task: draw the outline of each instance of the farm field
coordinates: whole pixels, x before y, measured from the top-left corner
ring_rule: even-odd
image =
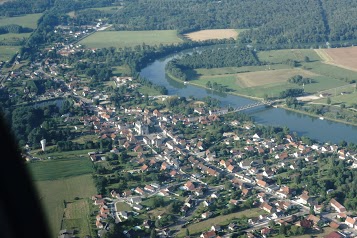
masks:
[[[37,27],[37,22],[41,16],[42,14],[40,13],[38,14],[30,14],[22,16],[16,17],[12,17],[0,18],[0,26],[2,26],[12,24],[21,25],[19,26],[27,27],[32,29],[36,29]]]
[[[18,52],[20,48],[20,46],[5,46],[7,45],[1,46],[0,44],[0,61],[7,61],[11,59],[16,52]]]
[[[90,207],[91,205],[89,201],[90,196],[96,193],[96,190],[90,173],[89,174],[58,180],[39,181],[35,182],[39,195],[40,199],[43,204],[45,213],[47,214],[48,222],[52,236],[53,237],[57,237],[60,229],[62,228],[72,229],[72,227],[76,227],[79,232],[78,237],[83,237],[86,235],[95,235],[91,233],[89,221]],[[61,221],[64,214],[63,228],[61,227]],[[66,209],[64,205],[64,199],[66,202]],[[80,200],[74,200],[77,196]]]
[[[201,41],[213,39],[221,39],[232,38],[237,39],[239,35],[240,32],[244,31],[244,29],[238,29],[240,30],[232,29],[211,29],[207,30],[202,30],[194,32],[188,33],[189,34],[184,34],[185,37],[193,41]]]
[[[348,47],[344,48],[339,48],[321,49],[317,49],[316,51],[320,56],[323,59],[324,63],[333,65],[355,71],[357,71],[357,47]]]
[[[114,47],[118,48],[129,47],[133,47],[137,45],[141,45],[144,43],[148,45],[171,44],[175,44],[183,41],[177,37],[175,30],[156,30],[152,31],[109,31],[97,32],[79,42],[81,44],[89,48],[97,48]]]
[[[228,225],[230,221],[230,220],[244,216],[248,217],[246,218],[256,217],[262,214],[262,210],[261,210],[257,208],[252,208],[254,209],[250,209],[226,215],[222,215],[209,219],[205,220],[201,222],[192,224],[187,226],[188,230],[189,230],[190,234],[194,234],[201,233],[201,232],[209,230],[212,225]],[[181,229],[177,236],[180,237],[184,237],[185,235],[185,229]]]
[[[230,67],[207,69],[195,69],[191,74],[190,83],[205,87],[208,81],[219,84],[231,90],[232,93],[254,97],[264,97],[268,91],[270,97],[277,97],[281,91],[292,88],[303,88],[296,84],[288,83],[287,80],[291,77],[298,74],[313,79],[314,83],[304,85],[305,92],[314,93],[346,85],[352,80],[357,80],[356,72],[332,65],[329,65],[321,62],[321,59],[314,50],[306,49],[294,50],[279,50],[258,52],[258,56],[261,62],[269,62],[270,64],[259,66]],[[292,67],[283,63],[289,59],[297,61],[297,67]]]

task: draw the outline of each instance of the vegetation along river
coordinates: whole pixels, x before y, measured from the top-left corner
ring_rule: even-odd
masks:
[[[261,106],[256,108],[243,111],[251,115],[256,123],[265,125],[280,126],[282,127],[287,126],[291,131],[295,131],[299,136],[307,136],[322,142],[328,142],[337,143],[343,140],[356,143],[357,141],[357,127],[341,123],[324,120],[279,108]],[[180,53],[162,59],[158,59],[140,71],[140,75],[149,80],[155,84],[165,86],[168,91],[168,95],[174,95],[187,97],[192,96],[199,99],[208,96],[220,100],[222,106],[227,107],[225,106],[237,107],[249,104],[254,102],[253,100],[233,95],[215,92],[189,84],[185,85],[182,83],[170,79],[165,73],[165,65],[171,60],[176,57],[179,57]],[[187,54],[189,51],[185,51]]]

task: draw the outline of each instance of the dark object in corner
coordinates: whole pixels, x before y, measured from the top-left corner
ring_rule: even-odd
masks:
[[[1,190],[0,203],[0,237],[9,238],[22,238],[27,237],[50,238],[49,231],[44,212],[39,200],[38,196],[30,175],[27,170],[24,159],[21,158],[21,154],[14,138],[10,131],[10,127],[4,120],[4,119],[0,113],[0,164],[0,186]]]

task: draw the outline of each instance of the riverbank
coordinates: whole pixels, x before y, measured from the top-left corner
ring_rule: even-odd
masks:
[[[286,106],[282,105],[284,104],[280,104],[275,106],[278,108],[282,108],[282,109],[298,113],[313,117],[318,118],[318,120],[321,116],[322,115],[318,115],[314,114],[301,110],[290,108]],[[332,118],[323,116],[323,120],[326,120],[334,122],[342,123],[344,124],[353,126],[357,126],[357,124],[351,122],[347,122],[345,121]]]

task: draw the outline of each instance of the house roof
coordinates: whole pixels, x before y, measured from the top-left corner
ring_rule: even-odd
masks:
[[[334,231],[330,233],[327,235],[323,237],[325,238],[341,238],[345,237],[338,232]]]

